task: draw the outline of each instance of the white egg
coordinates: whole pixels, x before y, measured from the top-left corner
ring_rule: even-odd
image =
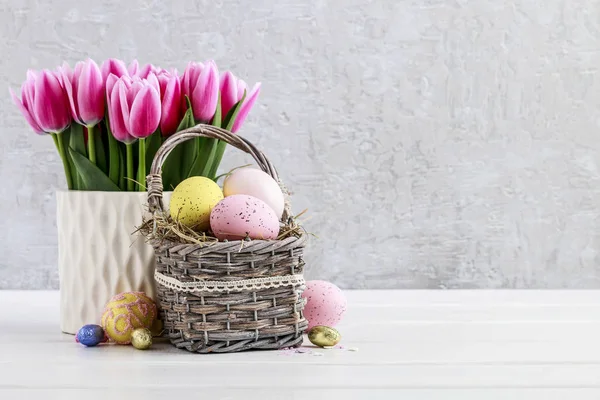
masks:
[[[278,183],[268,174],[258,169],[252,168],[241,168],[236,170],[224,180],[223,191],[225,197],[233,195],[242,194],[252,196],[261,200],[271,207],[280,220],[284,209],[284,196]]]

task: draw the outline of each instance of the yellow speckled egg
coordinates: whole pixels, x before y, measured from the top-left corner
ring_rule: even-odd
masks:
[[[170,200],[170,213],[172,218],[189,227],[197,231],[208,231],[210,224],[210,214],[212,209],[217,203],[223,199],[223,194],[219,186],[213,181],[205,177],[191,177],[181,182],[175,189]]]
[[[152,299],[142,292],[125,292],[115,296],[106,304],[104,312],[101,319],[101,324],[104,330],[110,339],[119,344],[127,344],[131,342],[131,337],[134,330],[140,328],[150,328],[154,324],[157,314],[156,306]]]

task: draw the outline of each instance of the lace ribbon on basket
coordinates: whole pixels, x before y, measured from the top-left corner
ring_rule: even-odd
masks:
[[[155,270],[155,278],[156,282],[165,287],[180,292],[194,293],[195,292],[219,292],[242,291],[251,291],[289,286],[301,286],[306,283],[302,275],[289,275],[272,277],[258,278],[234,281],[206,281],[182,282],[174,278],[166,276]]]

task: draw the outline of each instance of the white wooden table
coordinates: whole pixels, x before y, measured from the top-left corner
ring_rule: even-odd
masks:
[[[75,344],[73,336],[61,334],[58,327],[58,292],[0,292],[0,399],[204,399],[305,399],[404,399],[458,399],[462,400],[527,399],[600,399],[600,291],[347,291],[349,310],[340,328],[343,349],[322,350],[307,346],[301,352],[275,351],[216,355],[197,355],[174,349],[167,343],[156,344],[150,351],[138,351],[131,347],[116,345],[88,348]]]

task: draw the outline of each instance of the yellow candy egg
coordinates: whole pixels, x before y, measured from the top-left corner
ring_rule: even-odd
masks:
[[[175,189],[170,200],[170,213],[172,218],[186,226],[198,231],[208,231],[210,224],[210,214],[212,209],[217,203],[223,199],[223,194],[219,186],[213,181],[205,177],[191,177],[181,182]]]
[[[157,313],[156,306],[152,299],[141,292],[125,292],[115,296],[106,304],[104,312],[101,319],[101,324],[104,330],[110,339],[119,344],[130,344],[133,331],[139,328],[151,328],[156,319]]]
[[[139,328],[132,331],[131,343],[134,348],[141,350],[145,350],[149,348],[152,344],[152,334],[149,329],[143,328]]]
[[[335,329],[330,327],[324,326],[314,326],[308,333],[308,337],[311,342],[315,345],[321,347],[327,347],[334,346],[340,342],[341,336],[339,332]]]

